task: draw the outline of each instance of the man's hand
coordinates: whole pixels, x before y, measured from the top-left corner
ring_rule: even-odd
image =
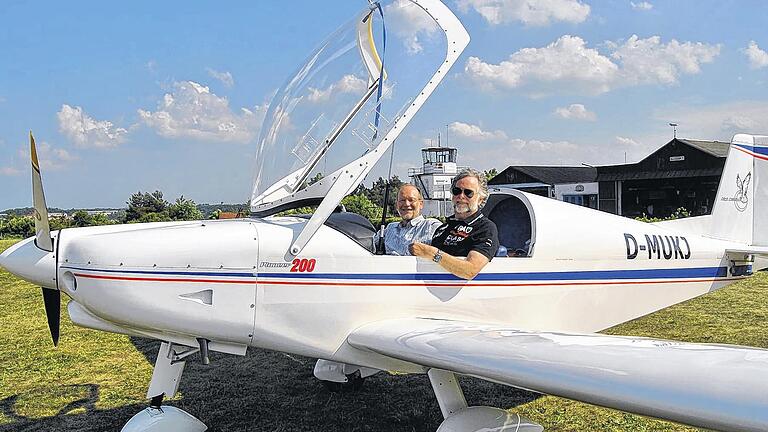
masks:
[[[412,255],[426,259],[432,260],[438,249],[436,247],[419,242],[414,242],[409,246],[409,250]]]
[[[439,265],[446,270],[459,277],[469,280],[475,277],[489,261],[485,256],[476,251],[470,251],[467,258],[458,258],[444,252],[442,254],[442,258]],[[409,247],[411,254],[418,257],[432,261],[438,250],[436,247],[419,242],[414,242]]]

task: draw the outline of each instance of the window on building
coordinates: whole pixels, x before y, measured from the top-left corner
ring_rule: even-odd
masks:
[[[597,195],[593,194],[589,195],[563,195],[563,201],[566,202],[577,205],[597,209]]]

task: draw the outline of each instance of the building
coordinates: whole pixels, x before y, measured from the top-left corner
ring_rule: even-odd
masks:
[[[457,167],[457,149],[448,147],[427,147],[422,149],[422,168],[409,168],[408,175],[411,181],[420,191],[424,198],[424,207],[422,212],[425,216],[432,217],[448,216],[453,213],[450,190],[452,179],[463,167]]]
[[[489,181],[489,185],[500,185],[513,187],[527,192],[593,208],[598,208],[598,194],[597,171],[596,167],[538,166],[510,166]]]
[[[662,217],[672,214],[678,208],[683,207],[693,215],[707,214],[711,212],[729,146],[728,142],[693,140],[675,138],[639,162],[631,164],[600,166],[567,167],[545,166],[510,166],[491,180],[490,185],[507,186],[624,216],[635,217],[643,215]]]

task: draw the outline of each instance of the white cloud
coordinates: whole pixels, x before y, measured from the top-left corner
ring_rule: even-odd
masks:
[[[68,151],[64,149],[51,146],[47,141],[38,141],[36,144],[37,155],[42,170],[54,171],[64,169],[69,162],[78,160],[79,158]],[[25,161],[30,161],[29,147],[25,146],[18,150],[19,157]]]
[[[5,176],[14,176],[22,174],[21,170],[18,169],[13,167],[7,166],[4,166],[0,167],[0,175]]]
[[[742,49],[742,52],[748,57],[751,69],[759,69],[768,66],[768,52],[765,51],[759,48],[758,44],[754,40],[749,43],[747,48]]]
[[[308,100],[312,102],[326,102],[334,96],[338,94],[355,94],[362,95],[367,91],[368,87],[367,80],[362,79],[354,75],[345,75],[338,81],[323,89],[319,89],[310,87],[309,90]]]
[[[230,88],[234,86],[234,81],[233,77],[231,73],[226,71],[223,72],[217,71],[211,68],[207,68],[208,75],[213,78],[223,83],[226,87]]]
[[[765,134],[768,130],[768,103],[761,101],[737,101],[724,104],[698,107],[681,106],[670,106],[658,109],[654,114],[655,118],[665,122],[672,118],[679,124],[677,137],[711,140],[729,141],[735,133]]]
[[[459,122],[454,122],[449,125],[449,131],[452,137],[461,137],[466,139],[483,141],[488,140],[505,140],[508,138],[505,132],[500,130],[492,131],[483,131],[480,126]]]
[[[471,8],[481,15],[487,22],[494,25],[518,21],[529,26],[539,26],[546,25],[553,21],[561,21],[573,23],[581,23],[589,16],[590,6],[577,0],[458,0],[457,5],[462,12],[466,12]]]
[[[470,57],[465,67],[465,71],[472,80],[486,90],[519,88],[527,86],[534,87],[549,83],[564,82],[574,84],[590,93],[602,93],[608,91],[618,75],[618,66],[595,49],[587,47],[584,40],[576,36],[564,35],[554,42],[543,48],[524,48],[510,55],[509,59],[497,64],[489,64],[476,57]]]
[[[617,144],[624,146],[630,146],[635,147],[642,146],[642,143],[639,142],[631,138],[619,136],[616,136],[615,139]]]
[[[168,138],[187,138],[228,142],[247,142],[255,138],[266,110],[265,106],[257,106],[253,109],[241,108],[239,113],[235,113],[230,109],[228,100],[211,93],[209,88],[192,81],[174,82],[174,89],[172,93],[165,94],[163,100],[158,103],[157,111],[153,112],[139,109],[138,113],[144,123],[162,136]]]
[[[681,43],[675,40],[663,44],[658,36],[641,39],[634,35],[623,43],[607,42],[606,46],[613,51],[609,57],[600,53],[597,49],[588,47],[585,41],[577,36],[565,35],[544,48],[524,48],[512,54],[508,59],[497,64],[487,63],[476,57],[470,57],[465,67],[466,76],[481,88],[488,91],[522,88],[528,90],[530,95],[540,96],[557,92],[565,92],[585,94],[598,94],[607,92],[616,88],[646,84],[672,85],[677,83],[682,74],[698,74],[702,64],[712,62],[720,51],[720,45],[687,42]]]
[[[630,1],[630,4],[633,9],[645,11],[650,10],[654,7],[652,4],[646,1],[639,2],[637,3]]]
[[[98,121],[87,115],[80,106],[74,107],[64,104],[61,109],[57,114],[59,125],[59,131],[72,141],[79,147],[86,148],[90,147],[97,148],[110,148],[115,147],[124,142],[128,131],[123,128],[115,127],[112,122],[104,120]]]
[[[496,168],[500,171],[511,165],[518,164],[545,164],[572,163],[585,160],[592,154],[591,149],[586,149],[574,143],[567,141],[554,141],[542,139],[528,139],[516,137],[511,137],[503,130],[486,130],[477,125],[460,122],[454,122],[448,125],[450,141],[450,145],[459,149],[458,162],[462,165],[484,170],[492,168]],[[436,144],[434,140],[424,139],[425,145]]]
[[[388,28],[397,36],[401,39],[409,54],[417,54],[423,50],[423,38],[432,36],[436,33],[439,27],[419,6],[408,0],[396,0],[384,8],[384,12],[387,22]]]
[[[579,161],[594,160],[593,152],[569,141],[554,141],[535,139],[512,138],[500,143],[496,142],[492,143],[475,144],[471,146],[458,144],[463,150],[459,151],[460,164],[483,170],[492,168],[496,168],[500,171],[511,165],[550,165],[561,164],[578,165]]]
[[[582,104],[572,104],[567,107],[559,107],[554,111],[554,115],[564,119],[569,119],[590,121],[594,121],[598,118],[594,112],[590,111]]]
[[[681,74],[699,74],[702,64],[712,62],[720,52],[722,46],[688,42],[681,43],[674,39],[663,45],[659,36],[654,36],[641,40],[637,35],[633,35],[622,45],[611,43],[607,44],[615,49],[611,57],[621,62],[622,80],[624,85],[649,84],[676,84]]]

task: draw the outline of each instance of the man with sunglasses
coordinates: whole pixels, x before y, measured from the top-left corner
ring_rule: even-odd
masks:
[[[438,228],[432,240],[432,245],[416,242],[410,246],[411,253],[416,256],[437,262],[441,267],[455,275],[468,280],[474,278],[495,255],[499,247],[498,233],[495,224],[479,211],[488,197],[487,182],[484,174],[472,169],[468,169],[458,174],[452,181],[452,198],[455,214],[447,219],[446,223]],[[467,257],[462,259],[457,257]]]

